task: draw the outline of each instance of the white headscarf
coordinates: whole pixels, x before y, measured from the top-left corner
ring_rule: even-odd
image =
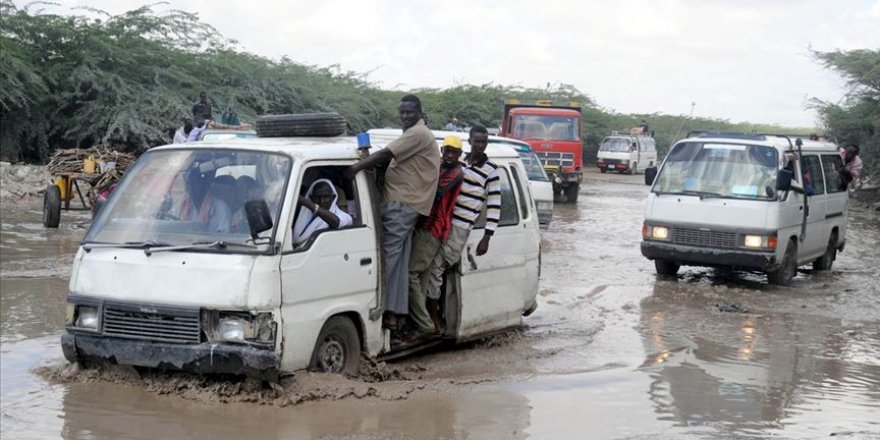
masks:
[[[293,235],[294,244],[298,245],[310,238],[312,234],[318,231],[329,228],[329,225],[314,212],[302,205],[293,229],[294,237]],[[334,195],[329,211],[339,218],[339,228],[353,224],[352,217],[347,213],[339,208],[337,204],[338,194],[333,183],[327,179],[318,179],[311,184],[305,197],[310,199],[313,192],[316,186],[321,183],[325,183],[329,186]]]

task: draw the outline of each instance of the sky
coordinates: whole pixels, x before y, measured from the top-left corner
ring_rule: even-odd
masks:
[[[845,80],[810,57],[810,50],[880,49],[880,0],[624,0],[620,1],[566,0],[250,0],[172,0],[154,10],[178,9],[195,13],[224,36],[238,41],[238,49],[275,59],[285,56],[303,64],[320,66],[337,65],[344,71],[368,73],[367,79],[386,89],[409,90],[418,88],[490,83],[543,88],[548,84],[571,83],[605,109],[625,113],[667,113],[724,119],[734,122],[775,123],[792,127],[812,127],[817,124],[816,113],[806,105],[812,97],[837,103],[846,92]],[[147,1],[111,0],[60,0],[51,12],[69,12],[71,7],[90,6],[115,14],[144,5]]]

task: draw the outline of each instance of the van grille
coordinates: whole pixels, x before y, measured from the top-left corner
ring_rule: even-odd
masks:
[[[701,247],[724,248],[736,248],[736,232],[731,232],[704,230],[692,228],[673,227],[673,243]]]
[[[151,306],[123,304],[111,304],[105,303],[103,315],[103,335],[126,338],[176,343],[200,343],[200,317],[198,309],[175,309]]]
[[[536,151],[537,155],[544,166],[574,166],[574,153],[547,152],[542,152]]]

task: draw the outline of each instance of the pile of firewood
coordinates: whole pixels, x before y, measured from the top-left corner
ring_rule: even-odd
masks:
[[[98,147],[84,149],[75,149],[57,150],[51,158],[47,168],[50,174],[75,173],[84,173],[84,164],[87,158],[93,157],[96,162],[95,173],[101,173],[101,164],[105,163],[115,162],[115,169],[121,173],[130,165],[135,161],[136,157],[130,154],[118,152],[106,147]]]

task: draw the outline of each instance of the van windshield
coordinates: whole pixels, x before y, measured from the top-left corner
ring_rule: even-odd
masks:
[[[156,246],[181,246],[221,242],[216,250],[236,251],[246,249],[264,248],[266,240],[251,240],[249,225],[243,208],[247,201],[264,200],[268,205],[273,225],[277,225],[285,189],[290,173],[292,161],[288,156],[263,152],[247,152],[238,150],[199,148],[150,151],[141,156],[111,196],[94,221],[85,238],[85,243]],[[274,235],[274,226],[270,230],[262,232],[258,237],[267,238]],[[243,247],[226,246],[236,244],[251,244]]]
[[[688,142],[675,145],[669,153],[652,191],[658,194],[673,194],[696,195],[702,198],[709,197],[759,199],[772,199],[776,197],[775,184],[779,161],[777,150],[772,147],[749,145]]]
[[[610,152],[626,152],[630,151],[630,147],[632,143],[629,139],[623,138],[605,138],[602,143],[599,151]]]

